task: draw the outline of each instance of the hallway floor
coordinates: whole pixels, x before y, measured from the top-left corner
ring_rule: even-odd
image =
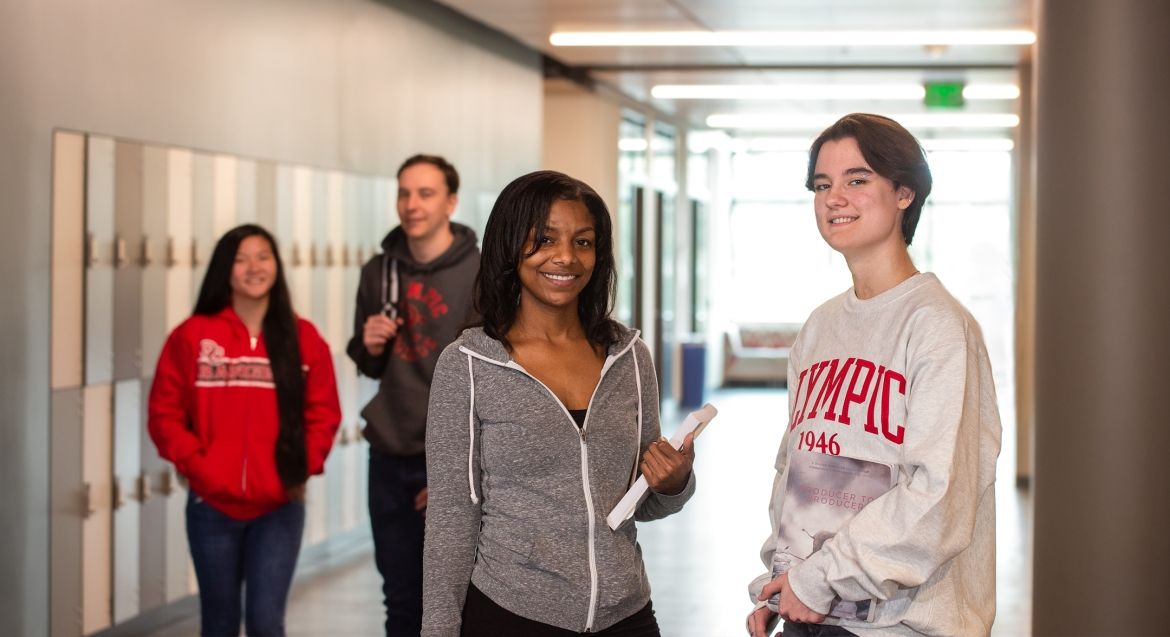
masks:
[[[782,430],[776,423],[785,421],[787,399],[785,390],[735,389],[718,391],[710,400],[721,412],[697,444],[696,472],[700,485],[695,497],[679,515],[639,526],[639,539],[654,593],[653,602],[664,637],[738,637],[745,634],[743,621],[750,607],[745,584],[763,570],[757,552],[768,531],[767,504],[774,472],[772,466]],[[360,636],[381,634],[380,580],[368,551],[343,566],[305,578],[294,585],[286,623],[289,637]],[[1014,472],[1001,459],[1000,482],[997,488],[998,547],[997,618],[992,635],[1018,637],[1030,634],[1030,613],[1028,495],[1014,488]],[[153,633],[150,637],[193,637],[198,635],[198,617],[192,616]],[[664,413],[663,422],[672,424],[682,418],[677,414]],[[1015,451],[1005,444],[1005,455]]]

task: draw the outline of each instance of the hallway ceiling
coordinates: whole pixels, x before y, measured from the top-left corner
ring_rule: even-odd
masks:
[[[652,86],[663,84],[746,84],[763,85],[918,84],[943,80],[975,84],[1016,84],[1018,64],[1030,56],[1030,45],[964,46],[780,46],[638,47],[634,46],[584,47],[553,46],[548,39],[555,31],[744,31],[1033,30],[1032,0],[698,0],[442,0],[443,4],[509,35],[576,71],[586,71],[591,77],[696,128],[704,128],[710,114],[843,113],[862,110],[894,114],[928,112],[921,100],[825,99],[775,100],[713,99],[660,99],[650,96]],[[1018,100],[969,101],[956,112],[1016,113]],[[759,130],[739,129],[737,136],[763,134]]]

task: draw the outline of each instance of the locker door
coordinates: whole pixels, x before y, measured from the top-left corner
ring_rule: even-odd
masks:
[[[323,246],[328,225],[325,218],[328,212],[327,206],[328,184],[326,173],[311,170],[309,179],[310,185],[306,210],[307,214],[297,219],[302,225],[308,254],[307,273],[308,285],[307,294],[299,300],[302,315],[306,317],[320,329],[323,325],[327,312],[324,306],[327,302],[326,289],[327,279],[323,262]],[[326,539],[329,532],[327,521],[328,494],[322,478],[312,478],[307,485],[306,512],[306,545],[314,545]]]
[[[84,250],[85,137],[80,134],[59,132],[54,134],[53,163],[51,278],[51,389],[80,387],[83,381],[82,354],[83,314],[79,311],[84,305],[84,271],[83,262]]]
[[[236,162],[236,214],[234,220],[236,224],[251,223],[257,223],[257,163],[253,160],[233,157]]]
[[[141,386],[138,421],[141,450],[141,472],[135,484],[136,497],[140,502],[139,553],[140,613],[167,604],[167,572],[168,502],[163,492],[169,472],[170,464],[159,457],[146,429],[146,418],[149,389],[152,378],[142,380]]]
[[[165,332],[169,333],[191,314],[192,306],[192,212],[193,154],[188,150],[172,149],[168,151],[167,170],[167,231],[172,249],[168,251],[173,258],[166,272]],[[186,490],[177,478],[173,466],[166,462],[162,468],[159,495],[163,498],[166,518],[164,561],[165,583],[165,602],[171,602],[188,595],[188,550],[185,526]]]
[[[331,349],[336,376],[338,353],[344,351],[342,310],[344,306],[343,294],[344,272],[340,262],[341,245],[346,211],[345,176],[338,172],[332,172],[327,175],[325,206],[321,220],[325,257],[322,269],[323,281],[321,315],[323,323],[319,328]],[[349,431],[341,430],[338,437],[344,444],[338,445],[337,453],[330,454],[324,478],[326,497],[325,517],[328,536],[334,536],[344,528],[345,503],[344,478],[348,463]]]
[[[82,393],[82,498],[84,513],[81,542],[82,564],[82,633],[87,635],[110,625],[114,621],[112,612],[113,556],[111,551],[113,526],[113,464],[113,393],[111,383],[84,386]]]
[[[90,135],[88,139],[86,167],[86,228],[87,238],[85,281],[85,384],[109,383],[113,380],[114,260],[115,233],[114,212],[114,186],[115,145],[112,139]]]
[[[270,162],[257,162],[255,173],[255,222],[271,232],[275,235],[276,231],[275,221],[276,217],[276,165]]]
[[[114,465],[114,500],[113,504],[114,622],[120,623],[140,613],[140,528],[141,508],[138,488],[141,469],[141,380],[134,379],[115,382],[113,391]]]
[[[85,149],[85,138],[82,134],[59,132],[54,134],[52,195],[51,298],[50,508],[51,525],[50,548],[50,635],[80,635],[82,622],[81,545],[83,516],[81,459],[82,413],[81,387],[83,374],[82,342],[84,294],[83,288]]]
[[[143,243],[143,145],[119,141],[115,143],[114,223],[115,238],[114,273],[114,303],[113,342],[114,356],[113,377],[115,381],[141,378],[141,299]]]
[[[358,410],[356,403],[356,368],[345,353],[345,346],[353,331],[353,319],[358,277],[361,265],[357,257],[358,221],[369,207],[374,179],[366,177],[351,176],[347,179],[346,202],[342,227],[343,254],[347,256],[342,263],[340,298],[342,329],[334,362],[342,411],[342,439],[348,442],[334,452],[344,456],[341,487],[342,507],[341,528],[347,530],[354,528],[357,524],[361,510],[356,499],[357,487],[357,464],[365,460],[357,455],[360,448],[360,436],[356,426]]]
[[[214,155],[213,160],[213,227],[213,236],[217,239],[231,229],[237,225],[238,192],[237,185],[239,177],[238,170],[238,161],[235,157],[227,155]]]
[[[214,176],[215,170],[214,159],[210,154],[194,153],[192,157],[191,214],[192,249],[190,253],[192,266],[191,308],[197,299],[211,254],[218,236],[215,232],[216,223],[214,214],[215,182]]]
[[[173,256],[168,248],[167,211],[168,196],[167,149],[156,146],[145,146],[143,156],[143,248],[141,256],[141,298],[145,300],[141,305],[142,388],[139,408],[140,472],[135,487],[140,500],[140,613],[166,604],[166,541],[167,511],[166,502],[158,496],[168,464],[160,458],[146,430],[147,399],[151,380],[166,334],[166,304],[158,301],[166,298],[167,268]]]
[[[144,150],[143,145],[118,141],[115,146],[115,231],[116,237],[114,285],[114,492],[114,622],[119,623],[137,615],[140,608],[140,574],[139,570],[140,506],[134,498],[141,470],[140,399],[142,317],[143,245],[143,186]]]
[[[82,471],[82,391],[80,387],[51,390],[51,494],[50,579],[51,587],[50,610],[50,636],[55,637],[72,637],[82,634],[83,612],[82,585],[82,529],[86,507]]]
[[[293,181],[291,231],[292,244],[289,250],[288,264],[290,292],[294,306],[302,316],[310,316],[311,304],[311,274],[309,264],[308,249],[311,243],[312,227],[311,215],[312,207],[312,170],[302,167],[295,167],[293,171]]]
[[[274,181],[273,214],[272,224],[270,229],[277,240],[283,263],[286,270],[286,274],[291,276],[294,236],[293,224],[294,216],[293,210],[295,189],[294,182],[294,167],[282,164],[274,166]],[[296,296],[292,289],[293,285],[292,279],[287,276],[293,298],[294,309],[299,310]]]

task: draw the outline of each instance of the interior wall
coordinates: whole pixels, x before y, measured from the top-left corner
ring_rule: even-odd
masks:
[[[619,105],[596,94],[561,80],[546,80],[544,91],[542,167],[559,171],[581,180],[593,187],[604,200],[612,214],[616,214],[618,201],[618,143],[621,109]]]
[[[1166,425],[1166,383],[1170,375],[1170,286],[1165,285],[1170,266],[1170,218],[1166,213],[1165,159],[1170,140],[1165,104],[1170,95],[1165,66],[1170,57],[1170,4],[1143,0],[1040,1],[1036,79],[1036,273],[1033,635],[1042,636],[1089,635],[1148,635],[1166,631],[1153,610],[1164,607],[1169,588],[1163,575],[1170,564],[1170,548],[1164,536],[1170,525],[1170,503],[1164,495],[1170,480],[1170,430]]]
[[[5,272],[4,303],[0,304],[0,354],[5,362],[0,391],[0,478],[7,488],[0,538],[0,612],[11,634],[44,635],[48,626],[49,449],[50,207],[52,132],[61,128],[360,173],[391,175],[406,156],[419,151],[445,154],[463,174],[462,205],[457,216],[480,228],[496,192],[513,177],[539,166],[542,91],[539,56],[440,7],[421,2],[282,0],[117,0],[95,3],[78,0],[9,0],[0,5],[0,207],[4,233],[0,241],[0,271]]]

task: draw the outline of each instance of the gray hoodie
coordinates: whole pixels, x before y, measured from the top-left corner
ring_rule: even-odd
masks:
[[[423,636],[454,636],[460,633],[463,606],[469,581],[500,606],[523,617],[577,632],[602,630],[637,612],[649,602],[650,593],[632,520],[611,532],[604,519],[634,480],[641,452],[660,436],[657,385],[649,350],[634,331],[622,328],[620,342],[610,347],[583,426],[579,429],[561,401],[510,357],[503,345],[477,328],[467,330],[441,354],[433,380],[426,437],[429,492],[424,558],[424,601]],[[634,514],[638,522],[660,518],[679,511],[695,490],[693,473],[683,493],[673,496],[652,493]]]
[[[423,454],[427,398],[434,367],[443,348],[455,339],[461,330],[475,319],[472,303],[472,286],[480,265],[474,230],[452,221],[453,244],[432,262],[421,264],[414,260],[401,227],[394,228],[382,241],[383,253],[372,258],[362,268],[355,307],[354,334],[347,346],[347,352],[362,374],[380,381],[377,393],[360,413],[367,424],[362,432],[373,448],[383,453],[405,456]],[[403,324],[381,356],[372,356],[362,342],[363,325],[370,315],[382,313],[386,301],[395,305]],[[391,298],[388,269],[397,261],[399,281],[397,298]]]

